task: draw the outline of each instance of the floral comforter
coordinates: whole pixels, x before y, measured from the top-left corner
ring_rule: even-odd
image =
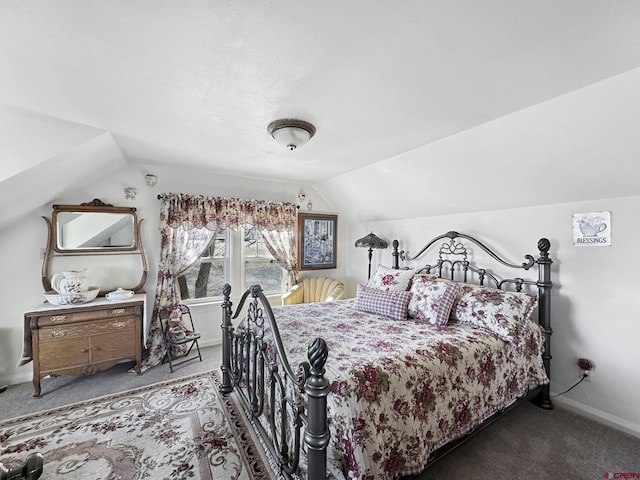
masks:
[[[541,357],[543,336],[540,328],[532,322],[519,342],[507,343],[489,332],[456,323],[438,327],[412,320],[399,321],[355,310],[353,298],[329,303],[312,303],[273,308],[290,364],[294,367],[306,359],[308,343],[318,336],[324,338],[330,350],[325,372],[332,385],[328,403],[332,448],[341,458],[343,474],[348,479],[384,480],[417,473],[425,467],[429,454],[449,441],[465,434],[498,410],[510,404],[530,386],[548,383]]]

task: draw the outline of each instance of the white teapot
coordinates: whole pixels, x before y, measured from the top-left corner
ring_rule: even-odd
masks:
[[[65,294],[85,292],[89,290],[89,282],[87,277],[83,275],[84,269],[79,270],[69,271],[54,274],[51,281],[51,285],[54,290],[60,294]]]

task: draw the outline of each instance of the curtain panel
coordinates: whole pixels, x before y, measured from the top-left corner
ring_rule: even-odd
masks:
[[[163,202],[160,213],[161,248],[154,305],[145,353],[145,368],[160,364],[166,353],[163,335],[158,314],[161,309],[179,304],[180,298],[175,279],[198,259],[215,234],[218,227],[223,225],[233,230],[243,227],[248,228],[257,227],[263,236],[268,249],[281,266],[287,270],[289,285],[297,282],[296,238],[297,224],[297,208],[295,204],[284,202],[274,202],[170,193],[157,196]]]

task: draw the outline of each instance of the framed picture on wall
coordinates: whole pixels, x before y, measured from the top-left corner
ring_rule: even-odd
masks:
[[[337,215],[328,214],[298,213],[298,261],[300,270],[327,269],[337,268]]]

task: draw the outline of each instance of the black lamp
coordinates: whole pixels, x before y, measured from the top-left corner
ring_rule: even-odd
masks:
[[[369,261],[368,272],[368,279],[370,279],[371,273],[371,267],[372,253],[373,249],[385,249],[388,247],[388,243],[384,240],[378,237],[372,232],[361,239],[358,239],[355,243],[355,247],[368,247],[368,257]]]

